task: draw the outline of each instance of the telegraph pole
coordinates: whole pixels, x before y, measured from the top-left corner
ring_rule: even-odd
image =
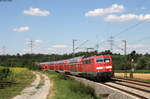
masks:
[[[124,44],[124,55],[126,55],[126,47],[127,41],[125,40],[123,40]]]
[[[6,47],[4,45],[2,48],[2,54],[5,55],[6,49]]]
[[[32,55],[33,49],[33,45],[34,41],[32,40],[29,41],[30,51]]]
[[[127,47],[126,49],[127,41],[126,40],[122,40],[124,44],[124,49],[125,61],[125,66],[126,64],[127,66],[126,61],[127,61],[126,58],[126,51]],[[127,76],[127,70],[126,66],[123,68],[125,69],[124,74],[125,79]]]
[[[110,40],[108,40],[110,43],[110,50],[112,53],[113,49],[113,45],[114,43],[113,36],[110,36]]]
[[[75,41],[78,41],[74,39],[73,40],[73,56],[75,53]]]
[[[99,45],[99,44],[96,44],[96,50],[98,53]]]

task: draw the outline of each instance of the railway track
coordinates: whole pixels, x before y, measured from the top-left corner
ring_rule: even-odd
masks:
[[[112,78],[114,79],[110,82],[108,82],[102,83],[105,85],[110,87],[121,91],[136,97],[140,99],[150,99],[150,83],[136,80],[131,79],[117,78]]]
[[[112,85],[110,84],[106,84],[105,82],[104,86],[105,85],[112,88],[119,90],[128,94],[136,97],[140,99],[150,99],[150,98],[145,97],[141,95],[134,93],[120,87],[120,88]]]
[[[96,90],[98,93],[98,94],[109,94],[108,97],[108,99],[110,94],[111,99],[128,99],[130,96],[130,99],[150,99],[150,87],[149,83],[145,82],[126,79],[125,80],[123,79],[117,79],[113,78],[113,80],[106,82],[96,82],[89,80],[87,80],[84,78],[73,76],[68,76],[71,77],[75,78],[75,79],[80,81],[86,84],[88,81],[88,85],[97,86],[94,88],[98,89],[96,88],[100,88],[99,90],[101,91]],[[120,94],[123,97],[119,98]],[[113,94],[115,93],[118,97],[117,97]],[[84,80],[81,80],[82,79]]]
[[[150,82],[147,82],[139,80],[131,79],[127,78],[115,77],[116,78],[112,78],[112,80],[123,81],[121,82],[126,82],[134,84],[143,86],[148,87],[150,87]]]

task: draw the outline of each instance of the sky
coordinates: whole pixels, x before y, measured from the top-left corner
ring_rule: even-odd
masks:
[[[112,48],[114,53],[122,53],[123,55],[124,44],[122,40],[127,40],[127,54],[134,50],[139,53],[150,53],[150,44],[149,46],[150,38],[150,5],[150,0],[0,0],[0,54],[16,54],[18,53],[23,54],[31,52],[31,39],[32,41],[32,53],[53,54],[53,53],[57,54],[72,53],[72,39],[76,40],[75,43],[75,52],[82,51],[86,51],[87,48],[91,48],[98,49],[99,52],[110,49],[110,39],[111,35],[113,39]]]

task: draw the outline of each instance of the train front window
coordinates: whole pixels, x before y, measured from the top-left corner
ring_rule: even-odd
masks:
[[[104,58],[98,57],[96,58],[96,62],[104,62]]]
[[[110,58],[109,57],[105,57],[104,60],[104,62],[110,62]]]

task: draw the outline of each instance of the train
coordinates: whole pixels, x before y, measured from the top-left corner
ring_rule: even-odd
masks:
[[[112,56],[110,55],[96,55],[98,56],[94,56],[84,57],[82,56],[69,59],[65,60],[56,61],[48,62],[43,62],[39,64],[41,65],[39,65],[42,70],[51,70],[61,72],[63,72],[67,74],[70,74],[83,77],[95,80],[100,81],[103,79],[107,80],[112,78],[114,74],[114,69],[112,60]]]

